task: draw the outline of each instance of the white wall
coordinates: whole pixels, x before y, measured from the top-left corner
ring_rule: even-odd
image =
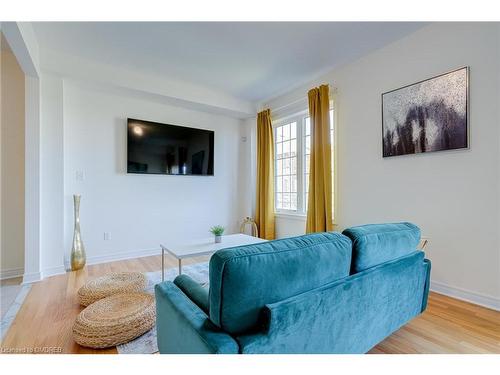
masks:
[[[305,85],[267,103],[273,110],[307,95],[308,89],[322,82],[332,82],[337,89],[338,136],[338,208],[337,217],[340,229],[358,224],[409,220],[419,225],[424,235],[431,239],[426,251],[433,263],[432,280],[434,289],[477,302],[500,308],[500,279],[499,200],[500,196],[499,109],[499,29],[497,24],[458,24],[449,23],[432,25]],[[470,67],[470,149],[382,159],[381,140],[381,93],[466,65]],[[297,223],[279,219],[277,233],[297,232]]]
[[[242,218],[248,216],[255,217],[256,176],[256,126],[256,118],[251,118],[242,121],[240,128],[239,168],[240,174],[238,181],[238,193],[239,210]]]
[[[40,86],[41,93],[40,136],[40,215],[42,219],[40,223],[40,247],[42,278],[65,272],[63,253],[64,245],[63,239],[64,235],[64,173],[63,120],[63,80],[43,74]]]
[[[81,229],[89,263],[93,263],[131,256],[158,253],[159,243],[181,240],[194,237],[209,237],[208,229],[217,223],[226,226],[229,233],[237,231],[241,217],[238,196],[238,177],[240,133],[240,120],[139,99],[95,89],[64,81],[63,93],[64,181],[64,254],[67,259],[71,248],[73,229],[73,210],[72,193],[82,193],[81,212]],[[127,117],[215,130],[215,177],[188,176],[136,175],[126,173],[126,121]],[[83,172],[83,182],[76,179],[77,171]],[[104,240],[104,232],[110,232],[110,240]]]
[[[0,186],[1,197],[0,252],[0,278],[22,276],[24,267],[24,157],[24,112],[25,108],[24,94],[25,77],[14,55],[6,45],[6,41],[2,39],[1,62],[1,122],[0,139],[1,145],[0,149],[1,171]]]

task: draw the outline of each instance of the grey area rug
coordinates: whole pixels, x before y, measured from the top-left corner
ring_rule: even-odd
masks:
[[[31,288],[31,284],[25,284],[20,286],[20,289],[16,296],[14,300],[7,309],[7,312],[3,315],[0,326],[0,338],[1,336],[0,342],[3,341],[7,333],[23,303]]]
[[[117,350],[119,354],[152,354],[158,352],[156,330],[156,325],[150,331],[128,343],[117,346]],[[208,286],[208,263],[200,263],[192,265],[184,266],[183,265],[182,272],[201,284]],[[145,273],[148,281],[146,292],[154,294],[154,286],[159,283],[161,283],[161,270],[159,271]],[[165,280],[173,281],[178,274],[177,268],[172,268],[165,271]]]

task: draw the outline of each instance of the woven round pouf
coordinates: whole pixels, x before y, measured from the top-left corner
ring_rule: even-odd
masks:
[[[79,289],[78,294],[79,303],[84,306],[87,306],[101,299],[118,293],[141,292],[146,288],[147,282],[146,276],[142,273],[136,272],[125,272],[121,273],[114,273],[91,280]]]
[[[153,295],[145,293],[123,293],[104,298],[92,304],[84,309],[78,316],[75,321],[73,328],[73,337],[75,342],[82,346],[93,348],[105,348],[119,345],[128,342],[150,330],[155,325],[155,304]]]

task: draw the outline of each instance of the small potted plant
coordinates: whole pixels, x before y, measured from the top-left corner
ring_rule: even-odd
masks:
[[[215,226],[213,226],[210,230],[210,231],[215,237],[215,243],[220,243],[222,239],[222,234],[223,234],[225,229],[223,226],[219,225]]]

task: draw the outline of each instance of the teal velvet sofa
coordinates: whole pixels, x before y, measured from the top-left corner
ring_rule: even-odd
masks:
[[[155,286],[157,321],[157,340],[160,353],[364,353],[426,309],[431,264],[417,248],[420,238],[420,228],[410,223],[364,225],[347,229],[342,234],[336,232],[318,233],[221,250],[211,257],[209,267],[210,289],[205,289],[185,275],[178,276],[173,282],[164,282]]]

